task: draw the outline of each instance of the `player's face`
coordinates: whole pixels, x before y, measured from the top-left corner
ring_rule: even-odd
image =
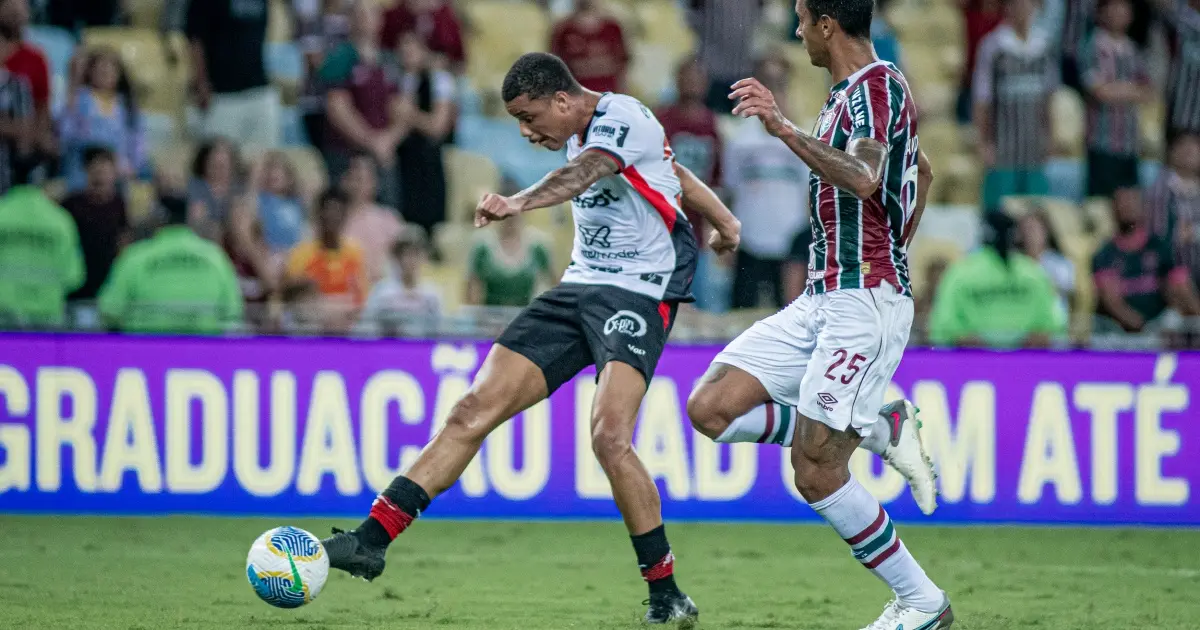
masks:
[[[506,109],[519,123],[521,134],[529,142],[554,151],[559,151],[576,131],[572,128],[570,110],[562,92],[552,96],[534,100],[523,94],[506,104]]]
[[[814,17],[807,7],[805,0],[797,0],[795,10],[799,20],[796,36],[801,39],[813,65],[819,67],[828,67],[829,61],[829,55],[826,40],[825,28],[821,23],[819,16]]]

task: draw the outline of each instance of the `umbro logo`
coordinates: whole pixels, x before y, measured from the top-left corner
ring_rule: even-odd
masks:
[[[826,392],[822,392],[817,395],[818,403],[821,407],[827,411],[833,411],[833,405],[839,401],[832,395]]]

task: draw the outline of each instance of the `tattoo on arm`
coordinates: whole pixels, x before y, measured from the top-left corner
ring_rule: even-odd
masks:
[[[823,180],[840,189],[855,195],[861,199],[869,196],[877,190],[881,182],[883,168],[887,155],[887,149],[882,143],[868,138],[860,138],[851,142],[846,152],[826,144],[792,124],[790,133],[783,136],[784,142]]]
[[[618,173],[618,165],[612,157],[597,151],[586,151],[569,163],[550,173],[538,182],[515,196],[519,202],[522,211],[554,206],[570,200],[587,190],[590,186],[604,177]]]

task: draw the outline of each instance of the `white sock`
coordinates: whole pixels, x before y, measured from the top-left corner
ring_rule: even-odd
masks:
[[[791,446],[797,423],[796,408],[773,402],[769,402],[752,410],[746,414],[734,420],[730,425],[715,441],[721,443],[736,443],[745,442],[778,444],[787,447]]]
[[[936,612],[944,603],[944,594],[928,577],[900,540],[889,517],[877,500],[856,480],[852,478],[847,484],[825,499],[811,505],[851,547],[854,557],[892,588],[900,602],[922,612]]]
[[[891,437],[891,426],[887,419],[882,416],[877,415],[874,422],[867,426],[862,427],[858,431],[863,437],[860,447],[878,455],[882,456],[890,443]]]

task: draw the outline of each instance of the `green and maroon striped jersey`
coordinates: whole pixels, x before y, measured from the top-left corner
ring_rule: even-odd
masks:
[[[907,257],[903,242],[916,205],[919,145],[917,132],[918,112],[903,74],[891,63],[877,60],[833,87],[818,119],[814,134],[823,142],[844,152],[853,140],[869,138],[884,144],[888,152],[880,189],[863,201],[825,181],[813,170],[809,185],[813,237],[806,293],[812,295],[843,289],[877,287],[886,282],[904,294],[911,296]]]

